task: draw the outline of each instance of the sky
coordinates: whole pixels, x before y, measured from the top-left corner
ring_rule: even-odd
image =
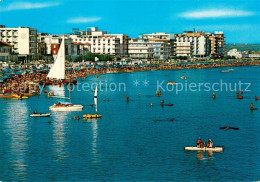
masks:
[[[105,30],[111,33],[121,33],[128,34],[131,38],[138,37],[139,34],[146,33],[160,32],[173,33],[180,33],[193,30],[210,32],[223,31],[225,35],[227,43],[260,43],[260,0],[167,0],[0,0],[0,25],[6,25],[6,27],[13,27],[26,26],[36,28],[41,33],[60,34],[72,32],[72,28],[78,28],[85,31],[87,27],[97,27],[101,30]]]

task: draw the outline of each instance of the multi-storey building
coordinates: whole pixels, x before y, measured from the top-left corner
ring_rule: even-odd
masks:
[[[193,57],[204,58],[210,55],[210,44],[209,37],[202,31],[200,32],[185,32],[182,34],[176,34],[175,37],[175,48],[176,52],[175,53],[176,57]]]
[[[149,61],[154,60],[166,60],[170,59],[173,55],[173,45],[174,36],[173,34],[159,33],[153,33],[151,34],[141,34],[138,39],[130,39],[128,45],[128,51],[129,57],[135,60]]]
[[[65,44],[65,54],[68,60],[69,59],[73,59],[78,56],[83,55],[85,55],[90,49],[90,45],[86,43],[81,43],[73,42],[71,38],[69,36],[65,35],[51,35],[45,33],[39,34],[38,35],[38,40],[40,44],[42,44],[41,48],[43,49],[37,51],[45,53],[48,55],[53,55],[55,59],[56,55],[57,56],[60,45],[63,38],[64,36]]]
[[[154,52],[154,46],[150,43],[146,41],[146,42],[141,39],[130,39],[128,45],[128,51],[129,57],[136,61],[149,62],[153,59]]]
[[[9,44],[2,41],[0,41],[0,61],[3,62],[9,62],[7,61],[11,60],[12,54],[12,48],[13,46]]]
[[[148,42],[152,44],[154,48],[153,53],[154,51],[154,56],[153,54],[154,59],[165,60],[172,58],[174,55],[174,34],[169,34],[162,32],[156,32],[158,33],[144,34],[139,35],[139,39],[142,39],[143,41]]]
[[[191,57],[191,42],[176,42],[176,46],[175,51],[176,57]]]
[[[4,25],[0,26],[0,40],[5,42],[13,46],[13,51],[21,55],[37,55],[37,30],[32,28],[26,27],[10,28],[6,28]]]
[[[210,43],[210,56],[213,57],[223,57],[225,53],[224,46],[225,45],[224,34],[225,33],[221,32],[216,31],[215,33],[208,33],[207,36],[209,37]]]
[[[91,45],[91,47],[90,51],[93,53],[102,54],[119,55],[123,57],[128,55],[128,36],[124,34],[108,34],[107,31],[99,31],[97,27],[91,27],[86,29],[88,30],[86,31],[79,31],[75,34],[72,34],[68,36],[73,40],[73,42],[86,44],[86,43]]]

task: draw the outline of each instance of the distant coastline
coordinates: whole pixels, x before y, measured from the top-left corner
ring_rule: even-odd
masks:
[[[226,49],[230,50],[233,49],[237,49],[239,51],[260,51],[260,44],[249,44],[245,43],[241,44],[242,43],[238,44],[234,44],[228,43],[225,45]]]

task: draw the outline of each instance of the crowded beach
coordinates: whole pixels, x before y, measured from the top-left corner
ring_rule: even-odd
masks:
[[[124,65],[126,66],[118,65],[108,65],[102,66],[86,65],[82,64],[72,69],[73,65],[68,65],[66,69],[66,80],[59,80],[47,78],[47,74],[49,70],[48,66],[38,69],[32,66],[23,66],[19,69],[3,68],[0,71],[0,98],[23,98],[23,96],[31,96],[40,94],[39,85],[58,85],[73,84],[77,84],[77,79],[85,79],[87,75],[96,75],[112,73],[123,73],[127,72],[130,73],[138,71],[164,70],[196,69],[211,68],[229,67],[244,66],[258,66],[260,63],[260,61],[245,61],[241,62],[221,63],[201,63],[191,64],[187,63],[173,64],[147,65]]]

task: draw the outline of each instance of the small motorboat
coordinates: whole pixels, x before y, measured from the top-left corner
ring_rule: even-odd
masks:
[[[101,118],[102,116],[103,115],[93,114],[85,114],[87,115],[83,115],[83,118],[89,119],[96,118]]]
[[[49,107],[49,110],[54,111],[82,111],[83,107],[82,105],[75,105],[71,103],[67,102],[60,102],[58,103],[53,105]]]
[[[34,113],[29,115],[31,116],[29,117],[50,117],[51,114],[49,113],[35,113],[37,114]]]
[[[195,147],[185,147],[185,150],[192,151],[209,151],[218,152],[222,152],[223,151],[223,147],[217,147],[211,148],[205,147],[201,148]]]

